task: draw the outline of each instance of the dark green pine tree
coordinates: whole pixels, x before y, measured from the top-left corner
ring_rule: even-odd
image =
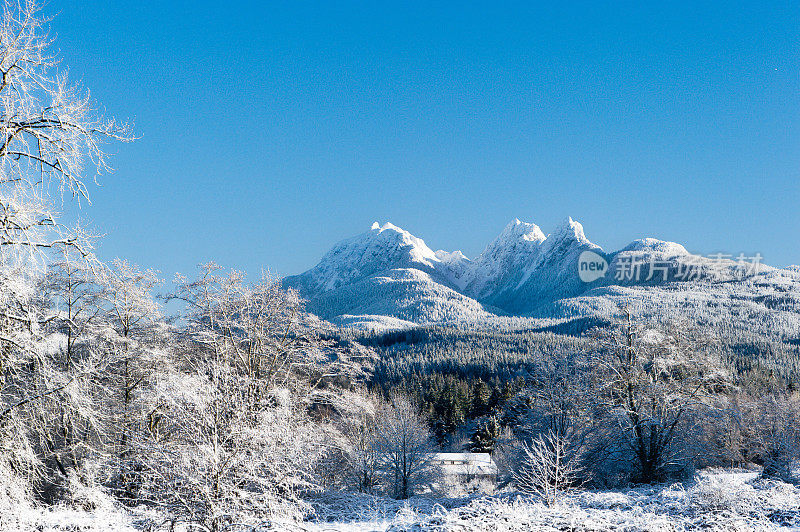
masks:
[[[478,416],[484,415],[488,413],[492,397],[492,393],[488,385],[481,379],[476,379],[473,391],[473,415]]]
[[[470,451],[478,453],[493,453],[495,444],[500,435],[501,431],[500,426],[496,418],[493,416],[486,421],[480,424],[470,440]]]

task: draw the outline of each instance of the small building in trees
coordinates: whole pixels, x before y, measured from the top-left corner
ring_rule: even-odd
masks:
[[[498,471],[497,466],[489,453],[468,453],[434,453],[430,461],[432,465],[440,469],[446,481],[458,481],[465,484],[473,480],[484,480],[496,483]]]

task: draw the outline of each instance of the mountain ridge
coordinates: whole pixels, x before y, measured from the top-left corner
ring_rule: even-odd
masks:
[[[800,272],[793,268],[779,269],[759,264],[747,272],[741,258],[711,258],[690,254],[681,244],[650,238],[639,239],[610,254],[588,239],[581,224],[569,216],[547,236],[537,225],[513,218],[473,261],[459,251],[431,250],[423,240],[389,222],[372,224],[370,230],[335,244],[314,267],[301,274],[284,278],[284,285],[298,290],[307,301],[310,310],[325,319],[349,326],[390,327],[453,322],[493,323],[511,319],[550,319],[608,314],[615,305],[632,303],[657,313],[673,312],[675,305],[709,308],[719,303],[716,299],[746,298],[761,306],[772,297],[789,301],[791,309],[800,309]],[[597,266],[606,268],[597,279],[586,283],[580,276],[581,259],[594,256]],[[789,292],[785,298],[772,292]],[[683,301],[674,295],[684,293]]]

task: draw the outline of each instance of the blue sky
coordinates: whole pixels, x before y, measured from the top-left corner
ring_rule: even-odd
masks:
[[[548,233],[568,215],[582,222],[588,237],[610,252],[645,235],[679,242],[695,253],[761,253],[769,265],[800,264],[800,10],[795,2],[452,2],[270,2],[52,1],[48,7],[64,64],[111,116],[134,121],[138,142],[113,146],[115,171],[92,190],[93,205],[79,211],[106,235],[100,251],[104,258],[121,256],[171,275],[209,259],[253,272],[266,268],[283,275],[309,269],[334,242],[388,220],[424,238],[432,248],[459,249],[473,257],[514,217],[537,223]]]

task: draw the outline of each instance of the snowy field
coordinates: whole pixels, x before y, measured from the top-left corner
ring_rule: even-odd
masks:
[[[439,501],[417,498],[406,503],[361,499],[360,503],[352,498],[319,510],[319,516],[332,518],[336,521],[306,524],[296,529],[320,532],[359,531],[495,531],[665,531],[708,530],[717,531],[800,530],[800,490],[797,486],[777,481],[759,479],[756,471],[702,471],[693,483],[664,485],[620,491],[585,491],[568,497],[559,505],[551,507],[510,494],[459,501]]]
[[[512,493],[462,499],[438,499],[418,497],[403,501],[352,494],[327,495],[323,501],[316,502],[316,521],[299,523],[290,522],[265,524],[257,528],[232,526],[224,530],[231,532],[284,530],[289,532],[448,531],[675,531],[699,530],[712,531],[745,531],[800,530],[800,487],[779,481],[759,479],[757,472],[745,470],[715,470],[700,472],[693,482],[635,488],[623,491],[585,491],[568,496],[552,508]],[[115,506],[101,506],[89,512],[62,509],[40,510],[15,510],[0,512],[2,530],[77,531],[202,531],[202,527],[179,525],[172,528],[153,513],[142,511],[126,512]]]

